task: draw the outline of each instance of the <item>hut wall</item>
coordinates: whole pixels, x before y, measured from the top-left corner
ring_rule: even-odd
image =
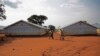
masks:
[[[62,35],[96,35],[96,28],[93,27],[83,23],[77,23],[72,25],[71,25],[67,27],[63,28]]]
[[[45,30],[41,28],[34,26],[31,25],[27,23],[23,22],[19,22],[19,23],[13,25],[5,29],[5,35],[41,35],[45,34]]]

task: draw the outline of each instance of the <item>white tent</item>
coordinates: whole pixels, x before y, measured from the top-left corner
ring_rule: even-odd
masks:
[[[97,34],[96,30],[97,28],[91,25],[85,21],[80,21],[78,22],[77,22],[68,26],[62,28],[62,35],[96,35]]]
[[[46,34],[46,31],[47,29],[39,25],[31,23],[21,20],[17,22],[4,28],[5,35],[42,35]]]

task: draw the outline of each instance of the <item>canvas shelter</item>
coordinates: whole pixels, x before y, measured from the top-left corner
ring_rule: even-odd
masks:
[[[79,21],[77,22],[72,24],[68,26],[62,28],[62,35],[97,35],[96,29],[98,29],[96,27],[90,24],[85,21]]]
[[[8,35],[14,36],[18,35],[19,36],[23,35],[21,36],[26,35],[42,35],[46,34],[47,29],[45,27],[32,23],[21,20],[17,22],[8,26],[4,28],[5,35],[6,35],[10,36]]]

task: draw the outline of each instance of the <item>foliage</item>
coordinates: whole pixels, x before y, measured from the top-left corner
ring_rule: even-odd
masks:
[[[52,25],[47,26],[50,28],[48,29],[55,31],[55,27],[56,26]]]
[[[6,19],[4,6],[1,2],[0,7],[0,20],[5,20]]]
[[[33,15],[27,19],[29,22],[34,23],[40,25],[44,24],[44,21],[48,19],[46,16],[42,15]]]

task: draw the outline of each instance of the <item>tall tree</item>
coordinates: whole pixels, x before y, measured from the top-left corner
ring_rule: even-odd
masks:
[[[55,27],[56,26],[52,25],[47,26],[50,28],[48,29],[55,31]]]
[[[33,15],[27,19],[29,22],[34,23],[40,25],[44,24],[44,21],[48,19],[46,16],[42,15]]]
[[[2,1],[0,1],[0,20],[2,20],[6,19],[5,12],[4,5]]]

